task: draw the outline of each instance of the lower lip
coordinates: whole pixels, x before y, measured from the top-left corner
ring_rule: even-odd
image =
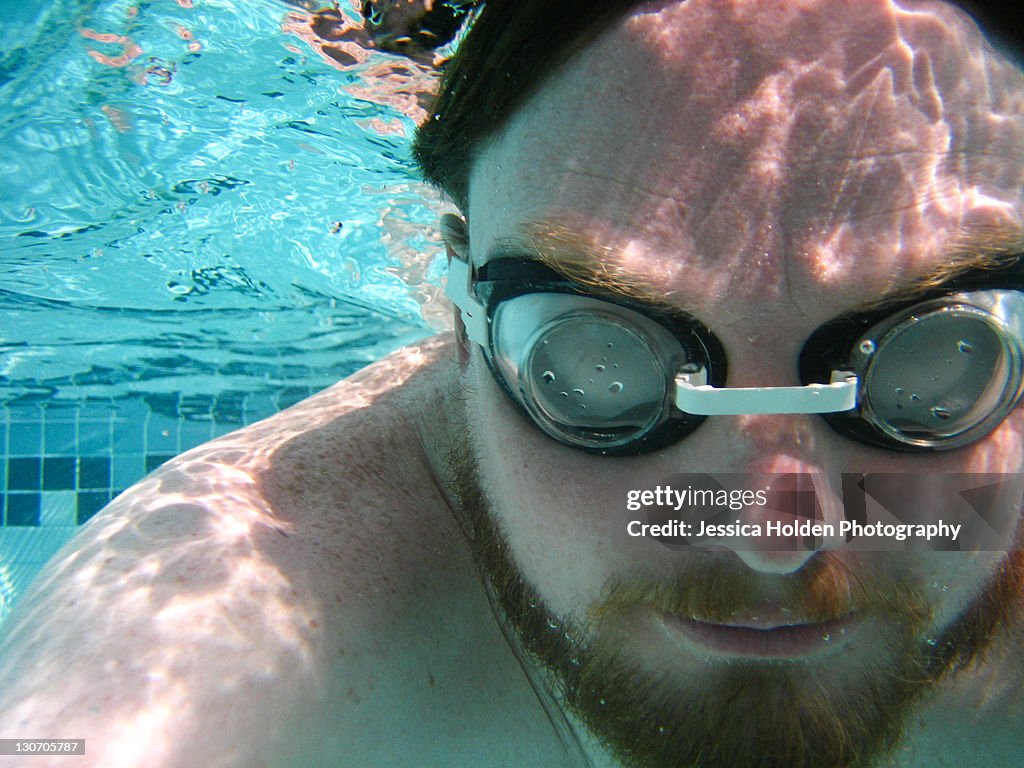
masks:
[[[732,657],[781,659],[806,657],[838,648],[849,640],[854,621],[851,615],[838,620],[817,624],[782,625],[768,628],[758,628],[705,622],[673,616],[662,618],[667,627],[676,629],[691,643],[698,646],[704,651]]]

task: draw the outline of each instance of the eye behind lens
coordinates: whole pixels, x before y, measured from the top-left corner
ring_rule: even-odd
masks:
[[[632,441],[658,424],[665,413],[670,379],[657,353],[642,332],[624,327],[621,320],[581,314],[556,318],[538,330],[520,367],[519,385],[527,408],[540,426],[558,438],[583,446],[608,447]]]
[[[1016,403],[1021,391],[1021,343],[1000,319],[983,308],[957,303],[914,312],[877,336],[870,333],[859,341],[857,349],[867,362],[862,378],[861,416],[886,435],[908,446],[944,449],[958,447],[977,439],[999,424]]]

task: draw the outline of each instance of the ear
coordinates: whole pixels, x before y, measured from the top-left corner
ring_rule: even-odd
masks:
[[[468,260],[469,242],[467,223],[463,218],[454,214],[444,214],[441,218],[440,223],[442,237],[448,250],[450,259],[453,254],[464,260]]]
[[[444,214],[440,220],[441,232],[445,244],[449,265],[454,257],[468,262],[469,254],[469,242],[467,225],[464,219],[454,214]],[[468,364],[470,357],[470,346],[465,326],[463,322],[460,310],[456,307],[454,311],[454,327],[456,335],[458,350],[458,360],[461,368],[465,368]]]

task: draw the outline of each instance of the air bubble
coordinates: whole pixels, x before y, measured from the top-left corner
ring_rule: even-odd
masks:
[[[828,642],[832,641],[831,640],[831,634],[829,633],[824,633],[822,636],[823,641]]]
[[[583,389],[577,388],[572,390],[573,394],[579,397],[581,397],[585,396],[585,392]]]
[[[568,397],[568,393],[567,391],[563,391],[561,392],[560,393],[560,397],[566,398]]]
[[[965,340],[959,340],[957,343],[957,347],[958,351],[964,354],[969,354],[973,352],[973,345],[969,342]]]
[[[876,346],[875,342],[869,339],[861,341],[859,346],[859,350],[862,354],[866,355],[870,355],[874,353]]]
[[[599,364],[595,366],[595,370],[598,372],[604,372],[606,368],[604,364]]]
[[[940,419],[945,420],[950,418],[952,414],[948,409],[937,406],[935,406],[930,409],[931,414],[936,418]]]
[[[933,647],[937,647],[938,643],[937,639],[934,637],[928,636],[925,641],[928,646]]]
[[[624,385],[619,381],[615,381],[610,384],[608,388],[609,392],[616,394],[620,393],[624,389]]]
[[[554,372],[546,369],[542,375],[543,380],[548,383],[553,383],[556,379]]]
[[[919,401],[921,400],[920,396],[915,393],[910,394],[910,399],[913,401]]]

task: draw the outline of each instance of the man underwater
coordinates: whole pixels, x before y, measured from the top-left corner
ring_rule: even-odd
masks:
[[[87,739],[86,765],[178,765],[783,767],[1013,765],[1024,754],[1020,610],[1023,568],[1018,539],[1024,457],[1024,283],[1018,263],[1024,240],[1024,72],[1006,51],[990,45],[972,18],[951,2],[690,0],[549,3],[488,1],[448,69],[434,115],[420,130],[415,153],[428,179],[444,188],[464,214],[442,222],[452,266],[448,291],[457,306],[457,332],[398,352],[290,410],[183,455],[113,502],[49,565],[9,621],[0,655],[0,737],[56,735]],[[918,520],[952,513],[964,475],[1009,477],[983,508],[992,534],[985,548],[862,549],[843,539],[631,537],[628,495],[680,478],[741,477],[745,489],[812,494],[825,522],[844,518],[842,473],[902,476],[891,497]],[[751,501],[728,513],[751,525],[795,518],[799,509]]]

